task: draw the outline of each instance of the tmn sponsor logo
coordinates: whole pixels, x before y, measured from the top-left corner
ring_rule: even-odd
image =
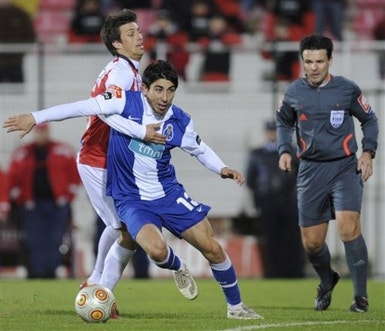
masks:
[[[141,155],[151,158],[155,159],[159,159],[162,157],[165,147],[162,145],[150,143],[146,143],[140,140],[136,139],[132,139],[129,145],[130,150]]]

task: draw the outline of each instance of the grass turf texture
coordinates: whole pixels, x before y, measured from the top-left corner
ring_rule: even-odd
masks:
[[[240,331],[265,329],[280,330],[344,330],[348,331],[385,330],[385,282],[370,280],[368,285],[370,308],[369,312],[364,314],[352,313],[348,311],[352,298],[352,287],[350,279],[342,279],[336,287],[333,296],[332,304],[326,312],[314,312],[313,305],[318,279],[284,280],[244,279],[239,280],[244,302],[255,309],[258,313],[264,316],[265,320],[230,320],[226,318],[226,306],[221,290],[213,279],[197,279],[200,293],[196,300],[188,301],[181,296],[175,287],[173,279],[150,280],[121,280],[114,291],[121,316],[121,320],[110,320],[105,323],[86,323],[77,316],[74,309],[74,302],[80,280],[1,280],[0,291],[0,331],[47,330],[53,331],[78,330],[84,331],[93,330],[109,330],[113,331],[126,330],[214,330]]]

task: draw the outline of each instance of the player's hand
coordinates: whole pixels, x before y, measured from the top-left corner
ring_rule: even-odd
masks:
[[[279,159],[279,164],[278,164],[280,169],[286,172],[290,172],[292,170],[291,161],[292,163],[292,158],[291,154],[287,153],[282,153]]]
[[[165,144],[166,142],[166,136],[163,135],[157,132],[158,131],[160,130],[161,124],[162,123],[158,123],[154,124],[150,124],[146,125],[146,134],[144,138],[144,141],[159,144]]]
[[[236,170],[228,168],[229,167],[225,167],[221,169],[220,176],[225,179],[227,178],[232,179],[236,181],[238,185],[242,186],[244,184],[245,180],[244,176]]]
[[[361,156],[358,160],[357,167],[357,172],[358,170],[361,174],[362,181],[365,182],[370,178],[373,173],[373,171],[372,156],[367,152],[363,152]]]
[[[6,133],[17,131],[21,131],[20,136],[20,138],[22,138],[31,131],[36,124],[35,121],[34,117],[30,114],[21,114],[23,115],[12,116],[7,119],[3,124],[3,128],[7,129]]]

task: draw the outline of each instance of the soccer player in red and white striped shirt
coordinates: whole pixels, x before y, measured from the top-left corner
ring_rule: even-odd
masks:
[[[106,226],[99,240],[97,257],[93,271],[86,281],[82,283],[81,287],[93,283],[100,283],[113,291],[124,269],[136,249],[136,244],[122,226],[120,220],[115,211],[113,200],[105,195],[106,179],[106,156],[110,131],[110,127],[97,116],[90,116],[88,120],[87,128],[81,139],[81,146],[77,157],[78,170],[93,207]],[[104,92],[111,85],[119,86],[122,90],[140,90],[141,84],[141,78],[138,72],[139,64],[144,52],[143,37],[137,22],[136,13],[126,8],[107,18],[101,31],[101,37],[106,47],[114,57],[100,73],[91,92],[91,96],[95,96]],[[163,138],[160,134],[156,133],[155,126],[142,126],[130,121],[122,122],[121,116],[112,116],[107,120],[120,123],[134,137],[154,142],[163,142]]]

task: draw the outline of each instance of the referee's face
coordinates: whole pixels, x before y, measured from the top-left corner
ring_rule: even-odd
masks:
[[[328,80],[329,68],[333,60],[328,58],[326,49],[322,49],[320,50],[304,50],[302,54],[303,62],[303,66],[305,74],[310,84],[314,86],[320,86]]]

